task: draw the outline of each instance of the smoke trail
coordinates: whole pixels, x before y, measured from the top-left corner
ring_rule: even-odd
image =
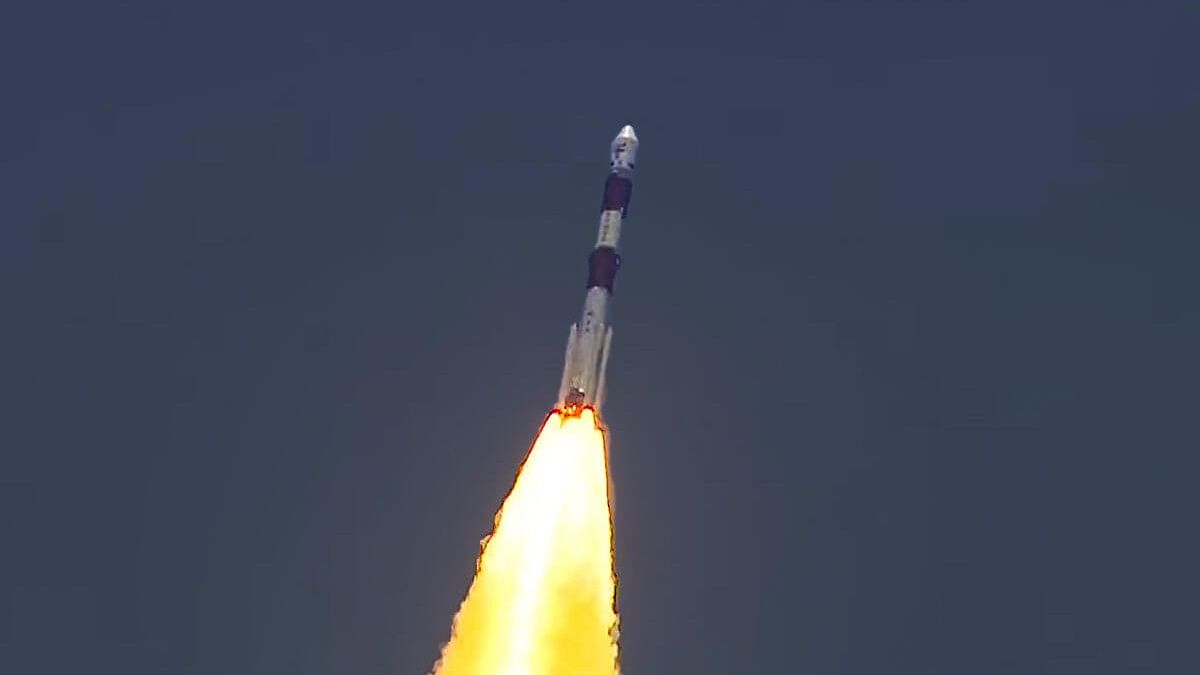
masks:
[[[592,409],[584,409],[580,415],[566,416],[557,411],[549,414],[496,518],[495,531],[485,541],[473,583],[454,621],[451,638],[434,669],[434,675],[619,675],[612,537],[605,433]]]

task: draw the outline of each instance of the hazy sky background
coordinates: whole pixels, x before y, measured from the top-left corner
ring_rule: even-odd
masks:
[[[1200,12],[1194,2],[352,3],[131,2],[8,6],[0,17],[0,283],[3,306],[0,445],[0,672],[15,673],[421,675],[433,663],[471,577],[479,542],[557,388],[567,328],[579,311],[611,135],[630,122],[643,140],[617,292],[609,385],[624,667],[629,675],[762,673],[943,675],[1197,673],[1196,580],[1197,241],[1200,138]]]

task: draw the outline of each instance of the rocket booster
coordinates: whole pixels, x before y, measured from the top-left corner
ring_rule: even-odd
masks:
[[[587,288],[581,320],[570,327],[566,350],[564,368],[557,401],[559,406],[567,413],[589,406],[599,410],[604,398],[606,368],[612,341],[612,330],[608,316],[616,275],[621,261],[617,249],[622,225],[632,193],[632,176],[639,142],[632,126],[625,125],[613,140],[610,147],[610,170],[605,182],[597,241],[589,257]]]

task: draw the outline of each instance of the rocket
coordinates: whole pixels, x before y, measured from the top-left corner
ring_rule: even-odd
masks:
[[[581,319],[570,328],[566,349],[564,368],[558,395],[558,407],[568,414],[577,413],[587,406],[599,411],[604,396],[607,364],[611,349],[612,335],[609,313],[615,279],[621,262],[617,249],[622,226],[632,194],[632,177],[638,146],[638,139],[632,126],[625,125],[611,142],[609,174],[605,180],[597,240],[588,260],[587,288]]]

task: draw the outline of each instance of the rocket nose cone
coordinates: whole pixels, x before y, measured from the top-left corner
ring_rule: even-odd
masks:
[[[632,126],[630,125],[625,125],[621,130],[617,136],[617,138],[622,138],[637,141],[637,137]]]

